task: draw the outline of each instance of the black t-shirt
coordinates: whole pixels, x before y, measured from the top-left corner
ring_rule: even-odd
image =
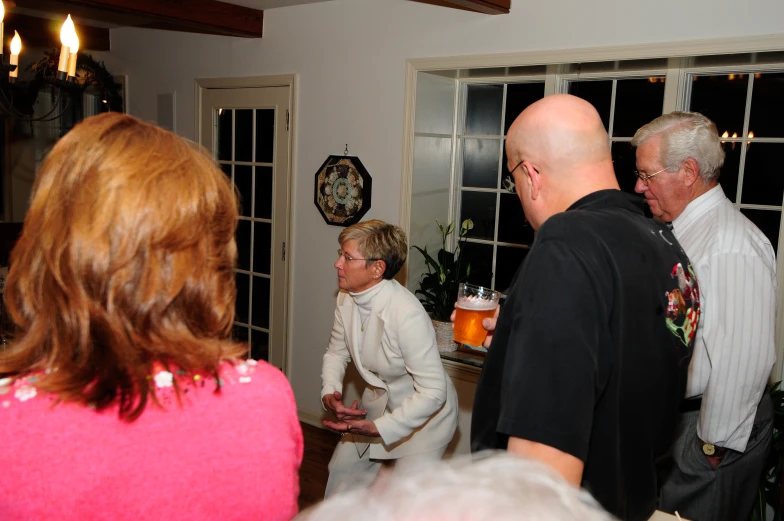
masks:
[[[603,190],[584,197],[566,211],[549,218],[541,228],[529,254],[518,271],[504,303],[477,388],[471,428],[471,449],[506,448],[510,436],[545,444],[580,458],[585,464],[582,483],[604,507],[619,518],[631,521],[648,519],[657,505],[655,459],[665,453],[672,444],[676,417],[684,391],[699,311],[699,291],[687,257],[668,227],[645,217],[640,200],[617,190]]]

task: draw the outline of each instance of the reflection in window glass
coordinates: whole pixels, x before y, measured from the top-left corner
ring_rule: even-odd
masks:
[[[468,278],[468,283],[486,287],[491,287],[493,272],[492,264],[493,258],[493,245],[475,243],[469,242],[465,242],[463,246],[463,260],[470,263],[470,274]]]
[[[603,123],[606,130],[609,130],[609,126],[612,98],[612,92],[613,80],[582,80],[570,82],[568,88],[568,93],[584,99],[593,105],[596,109],[601,117]]]
[[[777,210],[762,210],[741,208],[741,212],[755,224],[768,238],[771,242],[773,247],[777,252],[780,225],[781,219],[781,211]]]
[[[741,199],[743,204],[751,204],[781,206],[784,193],[784,177],[781,165],[784,152],[784,143],[769,143],[749,142],[747,146]]]
[[[635,174],[636,168],[636,149],[632,147],[630,142],[613,142],[611,150],[615,174],[621,190],[632,194],[636,194],[634,190],[637,179]]]
[[[689,110],[703,114],[715,123],[720,135],[726,132],[728,137],[742,137],[748,84],[748,75],[740,74],[694,76],[692,80]]]
[[[465,134],[470,135],[500,135],[503,98],[503,85],[468,85],[466,101]]]
[[[784,73],[759,73],[754,75],[752,100],[750,118],[749,131],[754,133],[755,137],[784,137]]]
[[[738,183],[738,179],[740,167],[741,151],[744,144],[735,142],[725,142],[723,146],[725,153],[725,158],[723,167],[721,168],[719,181],[725,194],[733,203],[736,202]]]
[[[544,96],[544,82],[539,82],[535,83],[530,83],[508,84],[507,88],[505,114],[505,123],[504,136],[508,133],[509,128],[520,113],[531,104],[543,98]]]
[[[466,219],[471,219],[474,224],[474,228],[468,232],[467,237],[482,239],[493,240],[495,227],[496,201],[497,196],[495,192],[484,192],[462,191],[461,212],[461,216],[458,222],[462,222]]]
[[[622,79],[616,81],[616,94],[612,135],[623,137],[633,137],[637,129],[661,115],[664,100],[665,78],[661,77],[653,77],[638,79]]]
[[[504,246],[499,246],[497,254],[495,280],[495,289],[504,293],[508,291],[513,278],[529,251],[527,248],[519,248]]]
[[[466,187],[491,188],[496,188],[498,183],[498,172],[502,141],[498,139],[475,139],[465,138],[463,152],[463,170],[462,185]]]
[[[534,231],[526,219],[520,200],[516,194],[501,194],[500,199],[498,238],[499,242],[513,243],[525,245],[532,245],[534,237]]]

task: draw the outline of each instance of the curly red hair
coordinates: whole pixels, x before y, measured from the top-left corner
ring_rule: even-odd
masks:
[[[156,396],[149,376],[155,361],[167,367],[205,371],[216,375],[219,362],[241,355],[242,348],[229,340],[234,316],[236,245],[234,239],[238,213],[238,202],[228,180],[205,150],[159,127],[119,113],[107,113],[81,121],[53,147],[39,171],[21,237],[12,252],[5,294],[6,306],[18,330],[12,345],[0,354],[0,374],[19,375],[38,370],[47,370],[37,387],[58,394],[60,399],[104,409],[118,403],[120,417],[132,422]]]

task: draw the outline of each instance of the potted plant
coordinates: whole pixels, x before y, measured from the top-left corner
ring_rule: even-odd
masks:
[[[462,222],[457,242],[453,251],[449,251],[447,247],[448,238],[455,230],[455,223],[451,222],[446,227],[436,220],[442,236],[442,245],[435,258],[424,248],[412,246],[423,255],[428,269],[419,284],[419,288],[415,292],[433,321],[439,350],[444,351],[454,351],[458,348],[453,340],[450,316],[454,309],[454,304],[457,300],[458,287],[460,283],[466,281],[470,274],[470,263],[462,263],[462,251],[466,235],[474,226],[470,218]]]

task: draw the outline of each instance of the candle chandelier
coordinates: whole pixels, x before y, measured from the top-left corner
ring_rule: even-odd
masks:
[[[53,108],[46,114],[35,116],[19,108],[19,98],[26,98],[24,86],[18,82],[19,55],[23,46],[19,33],[15,31],[10,46],[10,57],[6,59],[3,46],[3,22],[5,11],[2,0],[0,0],[0,114],[27,121],[50,121],[60,118],[69,107],[71,96],[65,96],[65,104],[61,103],[63,92],[78,89],[76,78],[77,54],[79,47],[79,40],[70,13],[61,28],[60,39],[62,44],[57,71],[54,77],[47,79],[52,86]],[[55,114],[60,107],[60,112]]]

